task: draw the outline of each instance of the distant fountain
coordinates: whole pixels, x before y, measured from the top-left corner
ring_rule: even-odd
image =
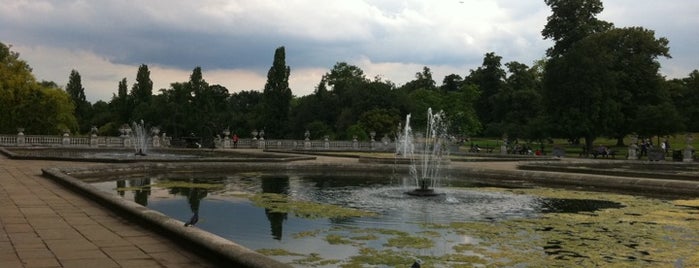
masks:
[[[134,134],[132,137],[132,143],[134,147],[135,151],[135,155],[144,156],[147,154],[148,148],[148,140],[149,136],[142,119],[141,123],[133,122],[132,125],[132,129]]]
[[[440,194],[434,191],[434,187],[439,186],[440,174],[440,167],[443,162],[443,158],[447,153],[443,144],[446,140],[446,128],[443,121],[443,114],[441,111],[435,114],[432,113],[432,109],[430,107],[427,112],[427,123],[424,137],[417,140],[413,137],[412,130],[410,126],[410,113],[406,117],[405,126],[401,129],[397,139],[396,153],[397,157],[410,160],[410,182],[403,182],[407,186],[414,185],[418,188],[405,193],[414,196],[434,196]],[[418,151],[415,150],[415,143],[419,146]]]

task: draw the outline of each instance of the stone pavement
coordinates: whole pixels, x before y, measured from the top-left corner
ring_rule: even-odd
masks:
[[[29,267],[73,267],[84,268],[97,267],[101,268],[118,267],[215,267],[216,265],[188,251],[174,242],[158,234],[130,221],[94,202],[81,196],[49,179],[41,177],[41,168],[53,166],[83,166],[91,164],[83,163],[19,160],[12,160],[0,155],[0,268]]]

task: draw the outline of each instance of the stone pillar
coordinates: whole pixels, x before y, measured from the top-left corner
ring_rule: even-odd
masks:
[[[311,149],[312,143],[311,145],[310,138],[310,134],[309,130],[306,130],[304,133],[304,149]]]
[[[693,149],[691,148],[685,148],[683,156],[683,162],[692,162],[693,160]]]
[[[70,135],[68,130],[65,130],[63,136],[62,141],[62,145],[67,146],[71,145],[70,144]]]
[[[130,136],[126,135],[124,135],[123,137],[122,135],[123,146],[124,148],[128,148],[132,146],[132,141]]]
[[[161,147],[161,141],[160,137],[156,134],[152,136],[152,144],[153,148],[157,148]]]
[[[683,157],[683,162],[693,162],[693,152],[694,150],[692,145],[691,144],[693,137],[692,138],[691,134],[687,134],[686,139],[686,146],[684,150]]]
[[[25,144],[25,136],[23,132],[24,130],[24,128],[17,128],[17,132],[16,144],[19,146],[24,146]]]
[[[324,147],[325,149],[329,149],[330,147],[329,140],[329,136],[327,135],[325,136],[324,137]]]
[[[91,134],[90,137],[89,144],[90,142],[90,147],[98,147],[98,136],[95,134]]]
[[[359,147],[357,137],[355,134],[353,137],[352,145],[353,149],[358,149]]]
[[[231,141],[229,135],[230,135],[230,131],[229,129],[225,129],[223,132],[224,135],[223,140],[223,148],[227,149],[230,148],[231,148]]]
[[[637,160],[638,158],[637,154],[637,150],[638,146],[634,143],[632,143],[628,148],[628,155],[627,159],[630,160]]]

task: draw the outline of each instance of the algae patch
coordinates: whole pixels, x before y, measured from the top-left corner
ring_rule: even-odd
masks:
[[[336,205],[326,204],[304,201],[294,200],[283,194],[263,193],[256,194],[247,196],[255,205],[270,210],[271,212],[286,213],[292,213],[299,217],[315,219],[313,218],[338,218],[361,217],[369,217],[376,216],[376,214],[372,212],[338,206]]]

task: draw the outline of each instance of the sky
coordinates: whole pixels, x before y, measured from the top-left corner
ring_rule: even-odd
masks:
[[[117,91],[119,80],[126,78],[130,86],[134,83],[139,64],[148,65],[154,85],[154,93],[169,87],[172,82],[187,82],[193,69],[199,66],[207,83],[225,86],[231,94],[244,90],[262,90],[266,81],[266,74],[272,64],[275,48],[285,46],[287,65],[291,67],[290,86],[295,96],[311,95],[321,79],[337,62],[346,62],[362,69],[368,78],[380,77],[399,86],[414,79],[424,66],[429,67],[438,86],[446,75],[453,74],[464,76],[481,65],[485,53],[492,52],[502,57],[502,63],[516,61],[529,65],[545,56],[545,52],[553,43],[542,38],[541,32],[551,11],[542,0],[283,0],[147,0],[0,0],[0,41],[16,52],[31,66],[36,79],[52,81],[65,88],[71,70],[79,71],[88,101],[110,100]],[[669,78],[686,78],[692,70],[699,69],[699,0],[605,0],[603,12],[597,18],[614,23],[616,27],[640,26],[655,31],[656,37],[668,38],[672,58],[659,60],[662,65],[661,73]]]

